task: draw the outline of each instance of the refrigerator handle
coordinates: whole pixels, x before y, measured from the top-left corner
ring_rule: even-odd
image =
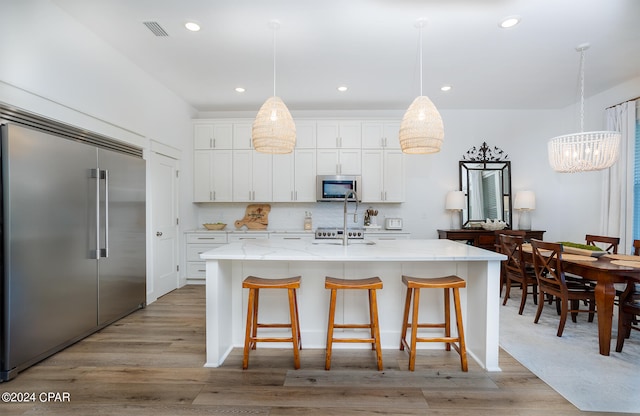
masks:
[[[100,226],[99,222],[100,216],[100,203],[99,205],[100,197],[100,186],[101,174],[98,169],[90,169],[90,177],[95,180],[95,198],[96,202],[95,209],[96,207],[95,214],[96,221],[95,224],[96,229],[95,238],[95,252],[91,249],[91,255],[93,255],[95,259],[99,259],[101,251],[100,248]]]
[[[104,258],[108,258],[109,240],[109,170],[101,170],[100,173],[101,179],[104,179],[105,183],[105,193],[104,202],[105,200],[104,211],[105,224],[104,233],[104,247],[99,250],[99,256]]]

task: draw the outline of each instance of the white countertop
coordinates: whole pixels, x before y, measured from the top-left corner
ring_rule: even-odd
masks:
[[[396,261],[400,262],[413,261],[455,261],[459,260],[474,261],[506,260],[506,256],[490,251],[446,239],[414,240],[407,240],[388,240],[376,241],[373,245],[362,244],[366,241],[357,241],[347,246],[332,244],[336,242],[331,240],[292,241],[268,240],[253,240],[227,244],[215,249],[201,253],[200,258],[207,260],[259,260],[290,261]]]

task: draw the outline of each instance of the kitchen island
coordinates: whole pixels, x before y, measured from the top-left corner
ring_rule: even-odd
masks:
[[[243,347],[247,294],[242,288],[242,280],[249,275],[272,278],[302,275],[301,287],[298,291],[298,298],[303,348],[325,348],[330,292],[324,289],[324,276],[351,278],[378,276],[383,280],[384,288],[378,292],[378,301],[382,349],[398,349],[399,345],[405,288],[401,280],[402,274],[420,277],[435,277],[454,274],[466,280],[468,286],[461,291],[464,326],[468,354],[488,371],[501,371],[498,365],[499,313],[499,288],[500,260],[507,259],[504,255],[449,240],[404,240],[354,241],[348,246],[339,245],[338,241],[320,241],[252,240],[224,245],[201,254],[206,263],[206,367],[219,367],[234,347]],[[348,323],[368,320],[367,297],[357,291],[345,291],[336,310],[336,318]],[[260,319],[265,322],[273,320],[287,322],[288,311],[284,293],[272,290],[260,294]],[[421,297],[421,315],[430,321],[443,319],[443,291],[428,290]],[[365,344],[345,344],[344,348],[365,348]],[[421,348],[444,348],[443,344],[433,343]]]

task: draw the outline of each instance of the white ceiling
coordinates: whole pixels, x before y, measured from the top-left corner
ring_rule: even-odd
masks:
[[[256,111],[273,92],[273,33],[268,22],[276,18],[282,25],[276,33],[276,92],[291,110],[404,110],[420,92],[418,18],[428,19],[423,34],[423,91],[440,109],[544,109],[561,108],[579,101],[579,54],[574,48],[587,41],[592,46],[586,53],[586,97],[593,95],[640,75],[640,0],[252,0],[52,0],[60,7],[141,68],[177,94],[199,111],[238,110]],[[498,21],[509,14],[522,16],[521,24],[511,29],[499,29]],[[157,37],[144,25],[144,21],[156,21],[168,32],[169,37]],[[196,33],[187,31],[183,24],[190,20],[197,21],[203,29]],[[439,91],[444,83],[454,86],[450,92]],[[342,94],[335,88],[343,84],[350,88]],[[247,89],[242,95],[233,90],[238,85]]]

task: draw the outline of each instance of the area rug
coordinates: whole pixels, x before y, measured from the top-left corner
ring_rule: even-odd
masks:
[[[513,288],[509,302],[500,308],[500,344],[503,349],[555,390],[582,411],[633,413],[640,413],[640,332],[632,331],[631,338],[626,339],[622,353],[615,352],[615,341],[617,333],[617,313],[615,313],[610,356],[602,356],[598,352],[597,316],[592,324],[587,321],[588,314],[580,313],[575,324],[568,317],[562,338],[556,336],[559,319],[554,306],[546,304],[538,324],[533,323],[537,306],[529,298],[522,316],[517,313],[520,300],[520,291]]]

